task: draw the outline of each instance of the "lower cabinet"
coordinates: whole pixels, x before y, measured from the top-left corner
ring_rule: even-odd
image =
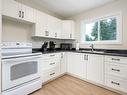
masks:
[[[87,55],[83,53],[75,53],[71,52],[73,53],[69,52],[67,55],[67,72],[73,75],[75,75],[81,78],[86,78],[86,71],[87,59]]]
[[[60,65],[61,57],[61,53],[53,53],[49,54],[46,54],[42,55],[40,67],[40,75],[43,82],[43,83],[48,81],[60,75]]]
[[[67,53],[63,52],[62,51],[61,56],[60,68],[60,72],[61,74],[65,74],[67,71]]]
[[[127,59],[126,57],[112,56],[105,56],[105,85],[114,89],[116,89],[120,91],[126,92],[127,94]]]
[[[105,83],[104,82],[104,56],[102,55],[89,54],[88,56],[87,69],[87,79],[94,82],[101,84]]]

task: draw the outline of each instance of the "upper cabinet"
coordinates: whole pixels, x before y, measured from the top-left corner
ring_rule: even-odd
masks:
[[[2,0],[2,15],[3,15],[15,18],[19,18],[20,15],[19,10],[19,3],[13,0]]]
[[[62,39],[74,39],[74,21],[70,20],[62,20],[57,18],[44,13],[32,8],[18,2],[14,0],[1,0],[3,1],[2,4],[3,8],[2,6],[2,15],[6,16],[7,17],[19,20],[28,21],[26,22],[36,23],[33,26],[33,32],[32,36],[41,37],[51,38]]]
[[[32,27],[34,27],[33,34],[33,36],[43,37],[54,38],[61,38],[61,33],[62,25],[62,21],[59,19],[52,16],[51,16],[39,11],[36,11],[36,25]]]
[[[2,0],[2,15],[14,18],[23,20],[31,22],[35,22],[34,11],[34,9],[27,6],[23,4],[19,3],[14,0]]]
[[[74,21],[70,20],[63,20],[62,23],[62,39],[74,39],[74,34],[75,30],[74,27],[75,29],[75,25]]]

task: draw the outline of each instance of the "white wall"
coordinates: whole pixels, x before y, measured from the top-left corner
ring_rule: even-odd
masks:
[[[110,49],[127,49],[127,0],[116,0],[116,1],[106,5],[100,6],[102,7],[95,8],[80,14],[69,18],[72,19],[76,21],[76,30],[75,35],[77,40],[79,41],[81,38],[80,33],[81,29],[81,25],[80,25],[82,20],[87,19],[97,18],[101,16],[105,16],[105,15],[121,11],[122,13],[122,17],[123,21],[122,19],[123,23],[121,24],[123,24],[122,28],[123,32],[122,30],[123,35],[122,44],[116,45],[111,44],[113,45],[95,45],[95,48]],[[80,47],[83,48],[89,48],[89,45],[83,44],[81,44]]]

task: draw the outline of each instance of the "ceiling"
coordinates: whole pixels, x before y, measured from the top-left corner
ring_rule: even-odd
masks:
[[[114,1],[115,0],[31,0],[32,2],[38,4],[38,6],[41,6],[46,9],[59,15],[63,17],[68,17],[79,14],[80,13],[93,8],[98,7],[107,3]]]

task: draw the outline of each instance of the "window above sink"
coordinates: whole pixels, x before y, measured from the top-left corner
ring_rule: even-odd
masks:
[[[117,12],[119,13],[110,14],[112,15],[105,16],[95,19],[89,19],[82,21],[81,28],[82,26],[81,37],[81,43],[86,44],[121,44],[122,42],[122,19],[121,12]]]

